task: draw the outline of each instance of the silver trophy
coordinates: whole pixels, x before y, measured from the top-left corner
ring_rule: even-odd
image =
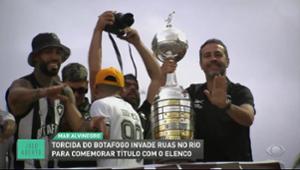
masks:
[[[171,73],[167,75],[166,86],[161,87],[160,91],[156,97],[152,106],[151,111],[151,117],[152,135],[154,139],[193,139],[193,118],[191,110],[191,104],[189,96],[187,92],[185,92],[183,88],[177,84],[176,75],[175,73]],[[172,27],[171,23],[174,12],[169,15],[167,20],[167,24],[165,29],[160,32],[156,34],[152,42],[152,49],[159,60],[163,62],[165,60],[170,58],[177,62],[181,60],[186,53],[188,47],[188,43],[186,37],[183,32],[173,27]]]

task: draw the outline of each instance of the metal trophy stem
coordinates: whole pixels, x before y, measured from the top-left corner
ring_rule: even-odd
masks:
[[[178,84],[177,85],[177,80],[175,72],[171,73],[168,73],[167,75],[166,82],[165,86],[177,86]]]
[[[167,75],[166,85],[161,88],[159,93],[156,97],[151,109],[151,122],[153,138],[156,139],[193,139],[193,118],[191,110],[191,104],[189,96],[182,87],[177,84],[176,73],[171,73]],[[165,60],[171,58],[177,62],[181,60],[184,56],[188,47],[187,40],[185,36],[181,31],[177,29],[172,27],[171,23],[174,13],[174,12],[169,15],[167,20],[167,24],[165,29],[160,32],[156,34],[152,42],[152,48],[158,59],[163,62]]]

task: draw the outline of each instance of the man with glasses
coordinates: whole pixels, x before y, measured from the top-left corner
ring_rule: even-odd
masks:
[[[62,70],[62,78],[63,82],[67,84],[72,90],[74,94],[76,101],[76,106],[78,110],[81,114],[84,119],[89,120],[91,119],[90,112],[89,112],[91,104],[90,105],[89,99],[85,96],[88,91],[88,82],[87,78],[88,74],[87,70],[82,64],[76,63],[69,63],[69,64],[65,66]],[[62,168],[73,167],[96,167],[96,161],[58,161],[58,166]],[[68,122],[63,120],[63,121],[60,125],[60,131],[68,131],[68,132],[72,131]]]
[[[89,119],[90,117],[89,111],[90,107],[90,103],[88,97],[87,99],[86,94],[88,91],[88,82],[87,78],[88,74],[87,69],[82,65],[78,63],[71,63],[67,65],[62,69],[62,78],[63,82],[69,85],[73,91],[76,99],[76,104],[77,108],[85,119]]]

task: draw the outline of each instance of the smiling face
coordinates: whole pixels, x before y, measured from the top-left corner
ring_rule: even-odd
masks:
[[[135,109],[139,106],[140,100],[139,87],[137,81],[136,81],[132,79],[125,79],[125,86],[122,91],[121,93],[121,97],[126,101],[132,105]]]
[[[53,47],[49,47],[40,51],[34,58],[36,65],[37,68],[44,74],[51,77],[51,76],[55,76],[57,75],[61,65],[62,61],[62,57],[63,53],[61,49],[59,48]]]
[[[226,70],[229,64],[229,59],[227,55],[226,57],[226,52],[224,47],[221,45],[217,43],[207,43],[207,44],[203,46],[200,52],[200,64],[201,68],[204,72],[207,78],[213,78],[215,75],[219,74],[224,75],[226,74]]]

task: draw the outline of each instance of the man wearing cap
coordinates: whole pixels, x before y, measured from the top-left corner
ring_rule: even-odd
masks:
[[[18,139],[45,139],[46,143],[56,134],[61,119],[64,118],[70,121],[71,129],[75,131],[84,131],[97,129],[105,132],[105,126],[103,123],[103,118],[96,117],[90,121],[84,120],[76,107],[74,95],[71,89],[67,86],[59,82],[58,72],[61,64],[63,62],[70,56],[70,49],[61,43],[58,37],[53,33],[39,33],[32,41],[32,51],[29,55],[28,62],[34,69],[32,73],[16,80],[12,84],[6,92],[6,101],[9,112],[13,113],[16,119],[17,128],[15,136],[15,142]],[[49,161],[47,158],[44,160],[29,160],[19,161],[15,160],[14,164],[16,168],[38,168],[53,167],[53,161]],[[13,151],[16,156],[16,145],[15,143]]]
[[[88,74],[86,67],[79,63],[69,63],[69,64],[65,66],[62,70],[62,78],[63,82],[67,84],[72,90],[74,94],[76,101],[76,106],[81,115],[85,120],[89,120],[91,119],[90,112],[90,107],[91,105],[88,98],[85,96],[88,91],[88,82],[87,78]],[[95,167],[97,166],[96,161],[58,161],[58,166],[62,168],[73,167]],[[60,123],[59,131],[70,132],[72,132],[69,123],[66,119],[62,119],[62,123]]]
[[[123,36],[119,36],[119,38],[125,40],[130,43],[136,48],[142,59],[145,65],[148,74],[151,80],[148,88],[146,100],[143,103],[141,107],[139,107],[140,103],[139,85],[136,77],[132,74],[128,74],[124,76],[125,80],[125,86],[121,92],[121,97],[126,101],[132,105],[135,110],[139,113],[143,126],[144,130],[144,138],[151,138],[150,127],[150,109],[155,96],[159,90],[160,86],[161,70],[158,63],[150,50],[146,48],[141,40],[137,31],[131,28],[127,28],[124,30],[126,34]],[[113,11],[106,11],[100,15],[95,28],[90,47],[89,54],[89,65],[91,89],[92,89],[94,84],[97,71],[101,68],[102,58],[102,34],[106,25],[112,25],[115,19]]]
[[[130,104],[125,101],[120,97],[120,93],[124,85],[124,77],[122,73],[118,70],[112,67],[104,69],[100,70],[99,71],[96,76],[95,85],[95,100],[92,105],[90,111],[92,116],[101,116],[105,117],[106,123],[108,126],[109,131],[110,139],[115,140],[130,140],[128,139],[136,140],[143,139],[143,128],[141,124],[140,118],[137,112],[133,108]],[[98,167],[137,167],[143,165],[143,160],[131,159],[102,159],[98,160]]]
[[[74,94],[76,100],[76,104],[77,108],[81,114],[85,119],[90,119],[90,116],[89,112],[90,108],[90,104],[89,99],[85,96],[88,91],[88,78],[87,80],[88,73],[86,67],[79,63],[71,63],[67,65],[62,69],[62,81],[71,87],[72,90]]]

